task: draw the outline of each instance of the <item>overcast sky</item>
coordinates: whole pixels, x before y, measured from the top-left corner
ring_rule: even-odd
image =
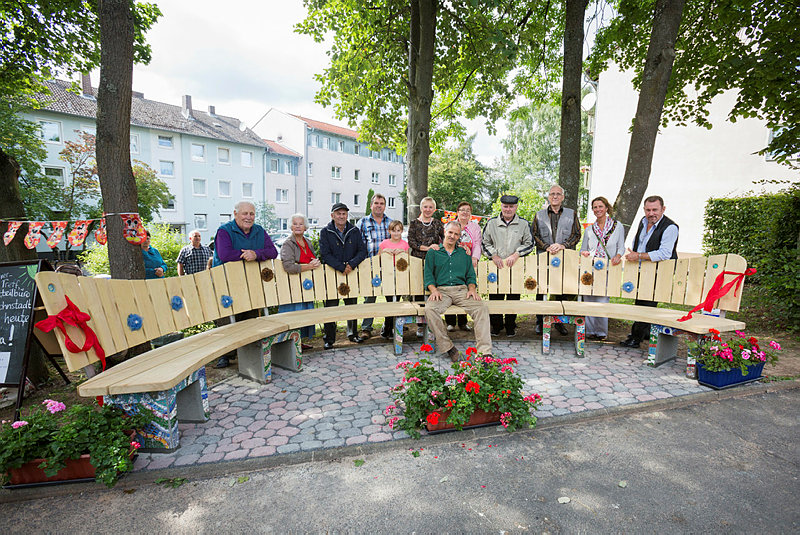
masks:
[[[293,33],[293,26],[303,19],[306,13],[301,0],[228,0],[224,2],[217,0],[151,0],[156,2],[164,15],[146,37],[152,47],[152,62],[147,66],[134,67],[133,89],[144,93],[146,98],[179,105],[183,94],[191,94],[194,109],[207,110],[207,105],[214,105],[218,114],[236,117],[252,127],[271,107],[336,124],[333,108],[324,108],[313,101],[319,85],[313,74],[321,73],[328,64],[325,45],[315,43],[310,37]],[[483,164],[491,165],[502,153],[498,138],[487,136],[480,120],[469,124],[470,134],[478,132],[474,150]],[[501,137],[505,132],[504,125],[498,125]],[[95,72],[93,80],[96,86],[98,76]]]

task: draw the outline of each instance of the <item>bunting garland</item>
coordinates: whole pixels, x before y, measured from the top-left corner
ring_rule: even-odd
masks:
[[[102,218],[98,227],[94,232],[95,239],[98,243],[102,245],[106,245],[107,241],[106,224],[106,219]]]
[[[457,212],[450,211],[446,210],[441,210],[445,213],[441,218],[442,223],[446,224],[457,219]],[[488,218],[488,216],[472,215],[471,217],[471,221],[479,222],[482,218]]]
[[[123,235],[128,242],[135,245],[139,245],[147,234],[139,214],[135,213],[106,213],[102,219],[95,219],[76,220],[68,231],[70,221],[32,221],[0,219],[0,222],[8,224],[3,236],[3,242],[6,247],[13,241],[22,225],[28,223],[28,231],[24,237],[24,244],[29,249],[35,249],[42,239],[42,231],[46,231],[46,243],[51,249],[55,249],[61,242],[65,234],[70,247],[78,247],[83,246],[93,223],[99,221],[94,233],[95,240],[102,245],[107,244],[106,216],[119,215],[123,220]]]
[[[67,225],[67,221],[59,221],[57,222],[52,222],[52,229],[51,233],[46,242],[48,246],[52,249],[57,247],[62,238],[63,234],[66,229]]]
[[[23,223],[19,221],[13,221],[8,223],[8,228],[4,235],[4,244],[7,246],[13,239],[17,231]]]
[[[25,246],[29,249],[34,249],[38,244],[41,238],[41,230],[44,225],[44,222],[30,222],[28,232],[24,239]]]
[[[145,230],[138,213],[124,213],[120,215],[123,222],[123,235],[129,243],[139,245],[146,236],[146,230]]]
[[[67,237],[70,246],[75,247],[80,247],[84,242],[87,236],[91,220],[79,220],[74,223],[72,228]]]

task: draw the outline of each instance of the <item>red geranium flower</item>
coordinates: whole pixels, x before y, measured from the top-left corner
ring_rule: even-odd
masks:
[[[749,343],[753,345],[755,345],[759,342],[758,341],[755,337],[750,337],[748,340]]]
[[[465,388],[467,392],[474,391],[475,393],[479,393],[480,389],[480,385],[477,383],[473,381],[469,381],[466,386]]]
[[[477,354],[477,349],[474,347],[468,347],[466,350],[466,355],[469,356],[475,354]]]
[[[437,412],[433,412],[429,414],[428,414],[426,419],[429,424],[432,425],[437,425],[440,418],[441,414]]]
[[[412,367],[413,368],[415,368],[419,366],[420,364],[420,362],[416,362]]]
[[[429,344],[423,344],[420,349],[421,351],[425,352],[429,352],[433,351],[433,347]]]
[[[447,408],[451,408],[456,403],[455,400],[447,400],[446,405]]]
[[[709,331],[711,333],[718,335],[720,334],[720,331],[716,329],[712,328],[710,328]]]

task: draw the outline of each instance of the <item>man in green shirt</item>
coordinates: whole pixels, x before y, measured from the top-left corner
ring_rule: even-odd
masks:
[[[452,305],[460,306],[473,318],[476,341],[476,350],[485,356],[492,355],[492,345],[488,309],[486,303],[481,300],[476,288],[476,277],[471,258],[463,248],[457,246],[461,233],[461,225],[456,221],[452,221],[445,228],[443,246],[437,250],[430,249],[426,255],[424,265],[424,283],[430,294],[426,302],[425,313],[428,327],[432,330],[440,350],[445,350],[451,361],[458,361],[459,353],[448,336],[442,317],[447,308]]]

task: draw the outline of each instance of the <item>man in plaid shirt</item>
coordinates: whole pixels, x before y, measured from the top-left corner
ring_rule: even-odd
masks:
[[[381,242],[391,237],[388,231],[388,226],[392,219],[385,214],[386,204],[386,200],[385,196],[379,193],[375,193],[372,198],[371,203],[371,214],[361,219],[357,225],[362,234],[363,239],[367,246],[368,257],[372,257],[380,253],[379,247]],[[360,334],[361,338],[369,338],[372,333],[373,318],[366,318],[362,320],[362,330]],[[387,339],[394,338],[389,326],[384,325],[381,336]],[[364,303],[375,303],[376,297],[364,297]]]
[[[201,234],[199,230],[194,230],[189,233],[190,244],[182,248],[177,259],[177,267],[179,275],[193,274],[205,270],[208,263],[208,259],[212,257],[213,253],[209,247],[201,244]]]

